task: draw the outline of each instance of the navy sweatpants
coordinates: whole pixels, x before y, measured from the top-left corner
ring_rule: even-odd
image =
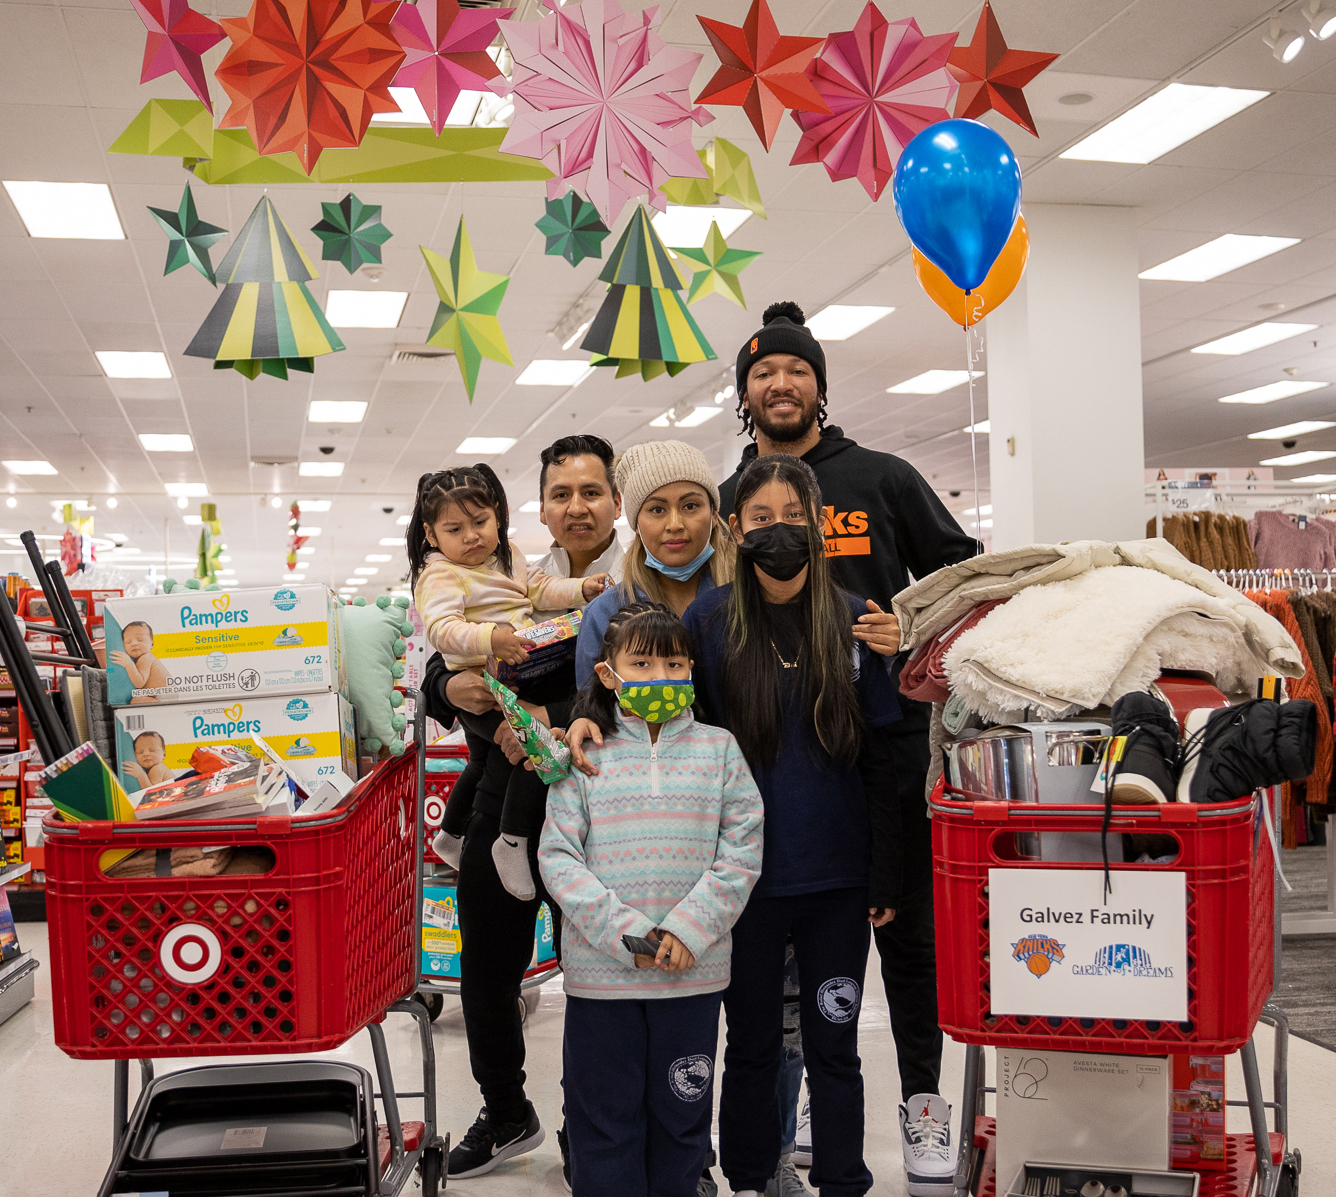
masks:
[[[565,1111],[571,1156],[573,1197],[694,1197],[710,1145],[714,1064],[722,994],[712,994],[644,1000],[602,1000],[569,996],[566,1002],[563,1050]]]
[[[801,982],[800,1028],[810,1096],[814,1162],[809,1176],[823,1197],[863,1197],[874,1181],[863,1159],[864,1089],[857,1046],[857,1029],[870,936],[866,889],[856,888],[785,897],[752,897],[733,929],[731,984],[724,996],[727,1030],[719,1119],[721,1167],[733,1190],[763,1190],[777,1169],[780,1152],[781,1118],[776,1084],[782,1057],[784,968],[787,937],[791,934]]]

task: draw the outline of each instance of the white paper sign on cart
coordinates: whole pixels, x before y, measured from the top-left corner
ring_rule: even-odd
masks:
[[[994,1014],[1182,1021],[1188,1018],[1185,874],[1167,871],[1114,871],[1111,893],[1105,901],[1103,869],[998,868],[989,871],[991,1009]]]

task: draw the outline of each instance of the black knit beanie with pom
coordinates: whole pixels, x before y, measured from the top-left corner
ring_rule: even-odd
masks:
[[[772,353],[783,353],[801,357],[812,366],[820,394],[826,394],[826,367],[825,356],[821,346],[805,325],[805,316],[798,304],[792,301],[780,301],[772,304],[764,310],[763,327],[749,338],[738,353],[736,367],[736,385],[739,396],[745,395],[747,377],[751,367],[760,359]]]

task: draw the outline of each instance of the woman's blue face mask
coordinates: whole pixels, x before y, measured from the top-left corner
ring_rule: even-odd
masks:
[[[665,576],[677,581],[687,581],[711,558],[715,551],[713,545],[707,542],[704,548],[692,561],[680,566],[668,565],[658,560],[646,547],[645,552],[646,563],[651,567]]]

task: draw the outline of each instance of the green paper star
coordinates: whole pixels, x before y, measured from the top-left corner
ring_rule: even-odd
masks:
[[[420,248],[441,300],[426,343],[451,349],[455,355],[471,403],[481,361],[486,358],[508,365],[514,365],[497,315],[510,280],[508,276],[480,271],[477,267],[465,224],[461,217],[450,258],[446,260],[424,246]]]
[[[601,258],[601,242],[611,232],[600,218],[597,209],[578,195],[574,190],[570,190],[562,199],[546,201],[545,214],[534,225],[546,238],[545,254],[564,257],[573,267],[586,257]]]
[[[742,271],[761,255],[760,251],[729,249],[716,221],[712,223],[702,248],[671,247],[675,254],[696,266],[687,298],[688,305],[712,293],[720,295],[746,308],[739,276]]]
[[[673,177],[658,188],[672,203],[688,206],[713,205],[722,197],[730,198],[765,220],[766,214],[748,154],[723,138],[714,138],[706,147],[696,151],[709,178]]]
[[[309,373],[314,373],[314,363],[311,357],[295,357],[289,358],[247,359],[231,360],[216,360],[213,367],[215,370],[226,369],[234,369],[250,380],[256,380],[261,373],[286,381],[289,369]]]
[[[349,273],[355,273],[360,266],[369,262],[381,263],[381,246],[393,235],[381,222],[381,207],[377,205],[364,205],[354,194],[349,193],[338,203],[323,202],[321,206],[324,218],[311,229],[322,240],[322,260],[340,261]]]
[[[149,207],[156,222],[168,236],[169,240],[164,276],[188,264],[193,266],[213,285],[217,285],[213,267],[209,255],[209,249],[227,234],[227,230],[202,221],[198,217],[189,183],[187,183],[177,212]]]

